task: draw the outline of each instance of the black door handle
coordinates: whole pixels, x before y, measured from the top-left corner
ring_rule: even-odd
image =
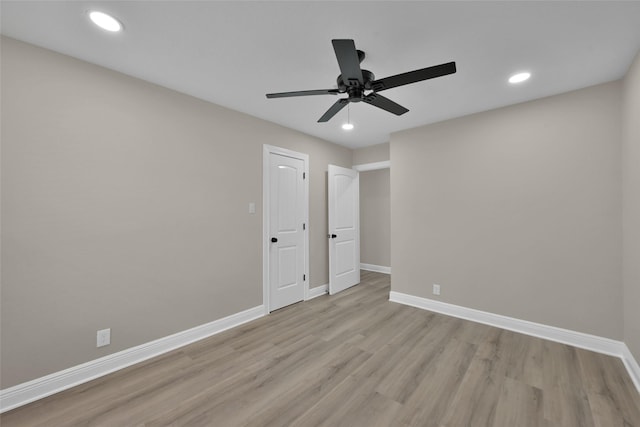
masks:
[[[332,238],[337,238],[337,235],[335,234],[331,234],[331,238],[334,239]]]
[[[277,238],[273,237],[271,238],[271,242],[275,243],[279,240]]]

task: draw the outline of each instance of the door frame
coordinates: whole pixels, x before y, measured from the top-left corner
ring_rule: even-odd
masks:
[[[378,170],[386,169],[390,169],[392,163],[388,160],[386,161],[375,162],[353,165],[351,168],[359,172]]]
[[[263,253],[263,303],[265,314],[270,314],[269,264],[270,232],[269,234],[270,214],[270,155],[275,154],[290,157],[304,161],[304,174],[305,174],[303,191],[304,195],[304,219],[306,226],[304,232],[304,273],[306,277],[303,284],[304,292],[304,300],[309,299],[309,285],[310,281],[309,266],[309,167],[309,155],[291,150],[266,144],[263,144],[263,202],[262,206],[263,216],[263,235],[262,239]]]
[[[368,163],[357,164],[352,166],[353,169],[359,172],[373,171],[376,170],[391,169],[391,163],[390,159],[385,161],[381,161]],[[362,270],[373,271],[391,275],[391,266],[387,267],[382,267],[374,265],[360,263],[360,269]]]

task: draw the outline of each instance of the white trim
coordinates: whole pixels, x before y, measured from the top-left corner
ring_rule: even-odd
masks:
[[[309,289],[309,291],[308,298],[305,300],[308,300],[324,295],[328,293],[328,284],[327,284]]]
[[[640,394],[640,366],[629,349],[626,344],[623,344],[623,350],[622,359],[625,366],[635,386]]]
[[[269,218],[269,155],[272,153],[303,160],[304,164],[304,172],[306,177],[304,180],[304,192],[305,218],[306,228],[304,232],[305,248],[305,252],[304,273],[306,277],[304,284],[304,293],[303,300],[309,299],[309,285],[310,281],[309,262],[309,231],[310,227],[309,220],[309,183],[310,179],[309,166],[309,155],[291,150],[266,144],[263,147],[263,252],[263,306],[266,314],[270,313],[269,288]]]
[[[0,391],[0,413],[7,411],[45,397],[84,383],[132,365],[211,336],[261,317],[265,314],[263,306],[258,306],[253,308],[168,336],[97,359],[21,384]]]
[[[391,274],[391,267],[375,265],[371,264],[361,263],[360,265],[360,269],[369,271],[382,273],[387,274]]]
[[[593,335],[509,317],[451,304],[392,291],[390,291],[390,301],[444,314],[468,320],[549,340],[613,356],[622,357],[623,342]]]
[[[375,162],[363,164],[353,165],[352,168],[353,169],[359,172],[368,171],[374,170],[387,169],[391,167],[391,162],[389,161],[381,161],[379,162]]]
[[[410,306],[488,325],[577,347],[621,358],[636,388],[640,393],[640,367],[624,342],[584,333],[509,317],[433,300],[397,292],[391,290],[389,299],[390,301]]]

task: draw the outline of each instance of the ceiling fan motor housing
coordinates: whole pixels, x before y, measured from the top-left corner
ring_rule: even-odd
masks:
[[[375,79],[375,75],[371,71],[362,69],[363,83],[362,85],[357,79],[349,79],[346,83],[340,74],[337,78],[337,84],[339,92],[343,93],[347,92],[349,95],[349,99],[356,102],[364,98],[364,90],[372,90],[372,83]]]

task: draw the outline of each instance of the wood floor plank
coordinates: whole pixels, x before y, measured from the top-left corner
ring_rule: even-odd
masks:
[[[522,382],[538,389],[542,389],[543,385],[542,353],[544,340],[534,337],[527,336],[520,334],[513,334],[512,349],[506,361],[506,370],[505,375],[509,378]]]
[[[509,352],[508,342],[512,332],[496,329],[487,341],[482,343],[473,357],[444,418],[442,425],[451,427],[480,425],[485,426],[494,426],[495,412],[500,392],[505,376],[506,366],[502,361],[506,359],[505,353]]]
[[[640,397],[619,359],[524,335],[389,302],[389,275],[362,271],[362,283],[334,296],[323,296],[278,310],[264,317],[142,363],[0,415],[2,427],[26,426],[31,427],[104,426],[108,427],[207,426],[235,427],[326,426],[370,427],[517,426],[640,427]]]
[[[477,346],[457,339],[452,339],[429,367],[422,380],[409,399],[405,403],[401,420],[406,426],[413,426],[434,427],[442,425],[442,421],[456,394],[477,350]]]
[[[288,375],[295,374],[297,370],[304,369],[306,356],[315,352],[319,354],[331,350],[326,342],[320,341],[311,336],[306,336],[271,357],[258,358],[254,364],[240,371],[237,375],[233,375],[220,383],[212,382],[191,393],[186,394],[191,398],[183,400],[174,407],[149,421],[147,425],[156,426],[176,424],[181,425],[189,425],[203,421],[210,423],[228,423],[232,426],[235,418],[256,400],[272,389]]]
[[[543,393],[541,389],[532,386],[523,382],[506,377],[503,382],[498,400],[494,422],[494,427],[507,426],[530,427],[543,427],[547,424],[544,418],[544,413],[542,408],[543,402]]]
[[[624,371],[623,363],[615,357],[595,353],[580,349],[576,350],[587,396],[593,417],[595,426],[613,425],[620,426],[632,425],[632,420],[640,419],[640,405],[636,405],[638,400],[633,398],[635,393],[634,386],[629,377]]]
[[[265,427],[270,426],[275,427],[291,424],[311,408],[313,404],[329,394],[355,370],[369,359],[371,355],[348,343],[339,347],[332,358],[327,362],[318,360],[317,367],[312,367],[305,373],[294,379],[280,390],[274,392],[268,405],[261,410],[251,413],[246,426]]]
[[[330,393],[326,395],[312,408],[291,424],[292,427],[306,427],[323,426],[332,427],[373,426],[391,426],[395,424],[402,405],[376,392],[371,382],[351,376]]]
[[[394,350],[403,357],[375,388],[378,392],[401,403],[405,403],[413,394],[428,373],[430,367],[447,346],[451,345],[452,341],[451,334],[459,328],[462,322],[455,319],[441,317],[437,328],[433,322],[426,323],[435,327],[428,328],[426,332],[415,336],[410,344],[398,345],[393,346]]]
[[[566,345],[549,341],[545,341],[543,345],[543,356],[544,360],[543,373],[544,406],[545,418],[553,425],[584,427],[594,427],[594,422],[586,391],[584,387],[584,378],[581,373],[577,356],[577,349]]]

